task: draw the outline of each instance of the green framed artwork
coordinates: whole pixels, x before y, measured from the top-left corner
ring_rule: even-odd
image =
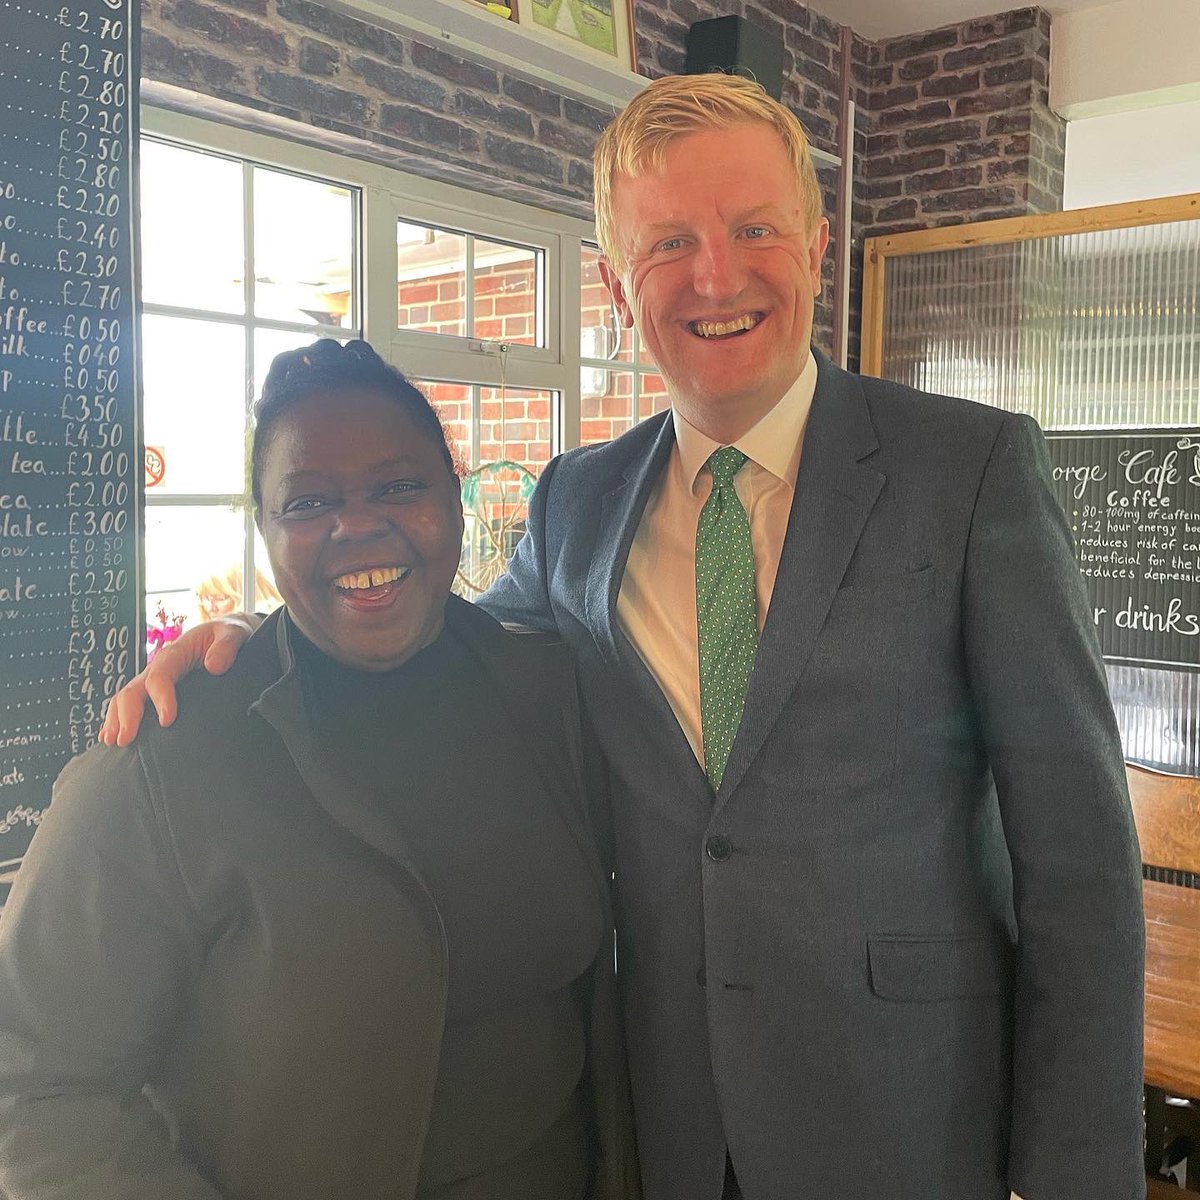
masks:
[[[635,70],[636,63],[631,0],[514,0],[519,23],[561,43],[564,47],[629,71]]]

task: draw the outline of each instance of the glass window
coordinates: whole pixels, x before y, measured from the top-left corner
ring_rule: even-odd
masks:
[[[643,350],[636,332],[619,326],[599,269],[600,253],[596,247],[583,243],[580,249],[580,445],[614,439],[647,417],[669,406],[664,382]]]
[[[539,347],[546,346],[545,254],[541,250],[401,220],[397,222],[398,321],[399,329]]]
[[[478,459],[475,450],[477,442],[474,415],[474,388],[468,384],[440,382],[426,382],[419,385],[438,412],[446,432],[456,462],[464,472]]]
[[[545,308],[541,278],[541,254],[530,249],[475,239],[473,266],[474,336],[522,345],[542,346],[546,343],[543,330]]]
[[[246,407],[245,344],[241,330],[235,325],[148,314],[143,319],[143,376],[145,444],[157,454],[158,466],[153,482],[147,478],[147,499],[170,495],[211,493],[240,494],[244,489]]]
[[[343,184],[279,171],[146,137],[142,144],[141,181],[145,298],[142,334],[146,460],[146,611],[149,651],[199,621],[248,607],[264,612],[280,603],[263,546],[254,529],[247,464],[250,400],[259,393],[272,357],[323,336],[360,337],[358,191]],[[242,583],[248,572],[256,580],[252,597]]]
[[[255,167],[252,173],[254,202],[254,316],[347,329],[355,323],[352,305],[354,297],[353,272],[355,196],[343,186]]]
[[[142,295],[145,302],[235,314],[245,312],[245,266],[242,166],[231,160],[145,138],[141,146],[140,185]]]
[[[500,388],[452,382],[419,381],[419,385],[435,406],[451,439],[461,477],[465,521],[463,553],[455,590],[472,599],[502,574],[524,531],[528,502],[540,471],[555,453],[559,395],[552,391],[504,387]]]
[[[400,328],[453,336],[466,336],[467,239],[464,235],[399,220],[397,224],[398,299],[398,324]]]
[[[581,301],[580,308],[581,358],[603,358],[615,361],[633,362],[636,357],[639,364],[652,365],[652,361],[635,330],[621,327],[599,268],[601,255],[597,247],[583,243],[580,250]]]
[[[223,611],[239,611],[206,598],[215,596],[215,579],[236,575],[239,583],[243,567],[245,534],[243,511],[233,506],[198,505],[149,506],[146,511],[146,597],[147,629],[151,635],[151,649],[155,648],[154,630],[186,629]]]

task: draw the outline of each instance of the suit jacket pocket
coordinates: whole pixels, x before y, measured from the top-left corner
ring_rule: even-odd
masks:
[[[930,565],[914,571],[872,576],[859,572],[849,576],[835,594],[833,604],[839,608],[869,608],[882,610],[910,608],[927,600],[936,582],[936,569]]]
[[[905,1002],[918,1002],[1001,995],[1009,988],[1011,951],[1002,941],[989,935],[952,937],[877,936],[867,939],[871,990],[882,999]]]

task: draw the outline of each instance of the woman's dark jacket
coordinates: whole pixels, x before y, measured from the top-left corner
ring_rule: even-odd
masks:
[[[171,730],[148,729],[128,751],[93,749],[66,767],[0,923],[0,1195],[23,1200],[410,1200],[416,1190],[445,1014],[447,955],[439,913],[396,827],[332,773],[317,754],[289,645],[289,622],[281,612],[266,620],[225,678],[191,675],[181,688],[181,718]],[[563,645],[539,635],[509,634],[479,609],[451,597],[446,624],[478,660],[504,699],[514,733],[525,740],[526,757],[581,847],[609,913],[607,878],[589,829],[585,757],[574,679]],[[584,980],[589,1021],[589,1095],[601,1160],[593,1195],[599,1200],[626,1200],[636,1188],[608,937]],[[439,752],[484,754],[464,730],[462,742]]]

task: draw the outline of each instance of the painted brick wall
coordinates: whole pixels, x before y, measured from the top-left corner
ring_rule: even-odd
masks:
[[[855,135],[857,164],[853,202],[854,248],[851,264],[850,366],[859,361],[863,239],[887,233],[1061,209],[1066,124],[1050,110],[1048,99],[1050,20],[1044,9],[1028,7],[917,34],[875,42],[854,38],[851,69],[857,108]]]
[[[460,58],[439,47],[393,33],[309,0],[143,0],[142,71],[146,79],[174,85],[360,139],[366,157],[387,160],[389,152],[407,169],[455,183],[480,186],[527,200],[535,193],[543,206],[578,214],[590,203],[592,147],[611,115],[483,64]]]
[[[870,113],[856,195],[860,203],[859,218],[871,234],[1060,209],[1066,124],[1050,112],[1048,101],[1050,18],[1042,9],[1026,8],[996,16],[865,46],[856,57],[856,80]]]
[[[591,186],[590,157],[595,138],[611,114],[416,39],[397,35],[309,0],[143,0],[143,66],[144,76],[357,138],[366,157],[390,161],[409,170],[575,213],[585,213]],[[879,233],[1060,207],[1065,126],[1047,107],[1049,17],[1035,7],[874,44],[855,37],[850,65],[857,108],[851,303],[851,365],[856,362],[862,238]],[[841,56],[839,26],[796,0],[634,0],[640,71],[651,77],[682,70],[687,27],[698,20],[735,12],[782,38],[785,46],[784,100],[799,114],[816,146],[836,153]],[[835,224],[822,297],[814,318],[814,341],[827,350],[831,343]],[[835,212],[836,169],[819,169],[828,213]]]

